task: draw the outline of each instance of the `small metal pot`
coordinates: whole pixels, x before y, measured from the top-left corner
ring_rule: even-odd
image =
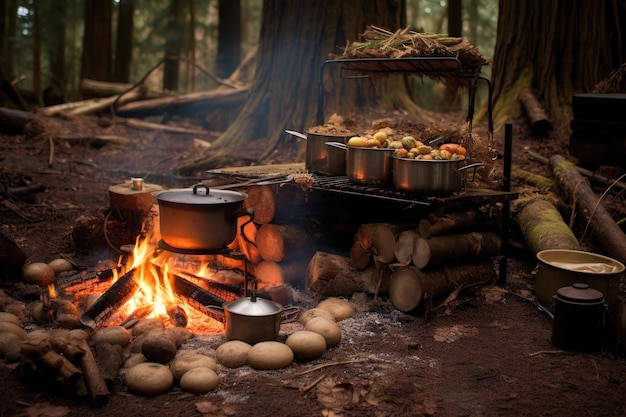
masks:
[[[279,333],[282,317],[283,307],[276,302],[261,298],[256,297],[254,291],[250,297],[242,298],[224,304],[223,307],[225,315],[225,330],[227,339],[232,340],[240,340],[250,344],[254,344],[263,341],[269,341],[276,340]]]
[[[337,142],[345,144],[351,135],[337,135],[323,134],[308,132],[305,134],[287,129],[285,132],[302,139],[306,139],[305,168],[309,171],[318,173],[336,175],[341,175],[345,173],[342,162],[345,161],[345,154],[326,145],[327,142]]]
[[[201,183],[191,189],[173,190],[161,192],[155,195],[159,205],[159,218],[161,238],[164,243],[173,248],[184,250],[206,251],[224,248],[235,239],[237,232],[238,217],[248,216],[249,220],[240,226],[242,232],[245,225],[253,220],[253,212],[252,208],[244,209],[243,202],[247,198],[247,194],[235,191],[210,189]]]
[[[461,189],[465,180],[464,171],[473,168],[474,170],[478,167],[483,166],[483,163],[466,164],[466,160],[427,160],[393,157],[393,162],[392,177],[395,188],[402,191],[412,193],[420,193],[434,195],[444,195],[451,194]]]
[[[374,148],[347,146],[346,157],[346,175],[351,181],[362,184],[384,186],[392,184],[392,156],[395,149],[381,148]]]

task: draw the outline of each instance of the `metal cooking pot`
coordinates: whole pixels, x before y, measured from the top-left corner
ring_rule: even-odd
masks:
[[[392,184],[392,156],[395,149],[381,148],[374,148],[347,146],[346,157],[346,175],[351,181],[363,184],[384,186]]]
[[[249,220],[240,226],[242,232],[245,225],[253,220],[253,208],[244,209],[243,202],[247,198],[247,194],[235,191],[210,189],[201,183],[190,189],[172,190],[161,192],[155,195],[159,205],[159,211],[161,239],[165,244],[177,249],[198,251],[224,248],[235,239],[237,232],[238,217],[248,216]]]
[[[345,144],[351,135],[339,135],[323,134],[308,132],[305,134],[290,130],[285,130],[285,132],[302,139],[306,140],[305,168],[309,171],[326,174],[338,175],[345,173],[342,163],[345,159],[345,154],[336,150],[333,150],[326,145],[326,142],[337,142]]]
[[[466,164],[466,160],[428,160],[401,158],[393,156],[393,160],[392,177],[394,186],[399,190],[412,193],[421,193],[435,195],[442,195],[451,194],[461,189],[465,180],[464,171],[473,168],[475,173],[475,169],[483,165],[483,163]],[[471,179],[473,182],[474,176]]]
[[[218,313],[218,317],[225,323],[225,332],[228,340],[240,340],[250,344],[254,344],[263,341],[271,341],[276,340],[279,334],[280,326],[281,322],[287,322],[296,320],[300,310],[298,307],[292,307],[284,308],[279,303],[255,296],[257,292],[253,291],[250,297],[242,298],[224,303],[222,307],[208,306],[209,310]]]

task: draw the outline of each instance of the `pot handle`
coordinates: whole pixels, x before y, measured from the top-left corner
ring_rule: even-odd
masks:
[[[457,169],[458,173],[466,170],[467,169],[473,168],[473,170],[471,179],[465,179],[469,181],[469,182],[473,182],[475,178],[476,170],[478,168],[484,166],[484,163],[480,162],[476,162],[478,163],[474,163],[466,165]]]
[[[249,243],[253,244],[255,243],[248,239],[244,231],[245,226],[250,223],[254,220],[254,209],[251,207],[247,208],[242,208],[238,210],[233,213],[233,218],[237,218],[245,216],[249,216],[249,219],[240,225],[240,232],[242,237]]]
[[[193,186],[193,194],[195,195],[199,195],[198,190],[199,188],[203,188],[206,190],[204,194],[204,195],[208,196],[210,191],[209,187],[204,184],[200,183]]]
[[[288,323],[293,322],[297,320],[301,311],[300,307],[295,306],[291,306],[289,307],[285,307],[282,312],[281,315],[281,323]]]
[[[225,311],[223,307],[210,305],[208,306],[202,306],[205,314],[209,316],[222,323],[226,323]]]

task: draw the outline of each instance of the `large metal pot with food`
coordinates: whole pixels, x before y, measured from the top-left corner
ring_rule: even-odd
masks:
[[[309,131],[305,134],[287,129],[285,132],[302,139],[306,139],[305,168],[309,171],[318,173],[336,175],[343,175],[345,172],[345,150],[330,147],[325,144],[328,142],[336,142],[345,144],[352,135],[340,135],[316,133]]]
[[[198,251],[220,249],[225,247],[236,238],[238,218],[246,216],[250,218],[241,227],[253,220],[253,210],[244,208],[243,204],[248,194],[235,191],[212,189],[202,184],[198,184],[191,189],[184,189],[164,191],[155,195],[159,205],[159,219],[161,238],[166,245],[177,249]]]
[[[346,175],[351,181],[362,184],[384,186],[392,184],[392,156],[395,149],[347,146],[346,157]]]
[[[476,169],[484,164],[480,163],[467,164],[467,160],[436,160],[414,159],[392,156],[392,177],[394,187],[402,191],[412,193],[418,193],[434,195],[448,195],[458,191],[462,188],[465,180],[465,171],[469,169]]]

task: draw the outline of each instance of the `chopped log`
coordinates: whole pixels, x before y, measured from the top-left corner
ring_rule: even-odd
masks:
[[[438,235],[455,230],[471,229],[475,225],[479,217],[476,210],[446,213],[440,216],[430,213],[426,219],[422,219],[419,221],[417,229],[421,237],[428,238],[434,235]]]
[[[295,254],[299,253],[301,248],[306,248],[311,241],[311,239],[303,228],[298,225],[292,224],[280,224],[282,225],[268,223],[263,225],[257,230],[256,237],[256,245],[262,259],[266,261],[280,262],[287,258],[293,258]]]
[[[102,376],[109,390],[113,390],[119,372],[124,362],[124,348],[119,345],[114,345],[107,343],[100,343],[95,346],[95,358],[99,368],[101,370]]]
[[[411,264],[415,243],[415,241],[419,236],[416,231],[412,229],[408,229],[401,232],[398,237],[395,248],[394,252],[397,263],[401,266],[405,266]]]
[[[524,170],[519,169],[512,171],[512,179],[534,187],[542,191],[549,191],[556,192],[559,188],[553,179],[531,172]]]
[[[389,289],[390,268],[379,269],[372,267],[362,270],[357,269],[350,258],[321,251],[317,251],[311,259],[309,263],[306,275],[306,288],[318,295],[323,297],[336,296],[351,296],[355,293],[360,292],[371,294],[386,294]]]
[[[612,257],[623,263],[626,262],[626,236],[606,209],[591,188],[587,180],[579,173],[574,164],[559,155],[555,155],[550,158],[550,165],[557,180],[566,195],[576,207],[587,223],[585,233],[591,227],[594,236],[604,250]]]
[[[422,271],[414,266],[401,267],[391,273],[389,287],[389,295],[392,305],[398,310],[406,313],[414,311],[425,297],[437,299],[448,295],[461,285],[492,282],[496,277],[493,261],[492,260]]]
[[[370,252],[376,264],[391,264],[395,259],[395,255],[396,241],[401,231],[414,227],[415,225],[390,223],[367,223],[359,226],[354,238],[353,246],[358,246],[366,252]],[[354,259],[354,265],[363,266],[363,259]],[[359,254],[356,248],[354,254]]]
[[[484,233],[474,232],[463,234],[450,234],[438,236],[434,236],[430,239],[418,238],[419,242],[414,247],[412,258],[413,264],[420,269],[433,266],[445,264],[456,264],[468,261],[472,259],[482,259],[495,256],[499,253],[500,247],[500,238],[497,234],[489,232]]]
[[[532,131],[539,134],[544,134],[548,132],[552,129],[552,124],[549,119],[544,107],[530,88],[525,88],[519,93],[519,98],[528,117],[531,123]]]
[[[92,400],[95,405],[100,406],[104,405],[108,403],[109,395],[109,390],[97,364],[92,351],[85,339],[76,337],[72,339],[86,352],[80,360],[80,366],[88,389]]]
[[[517,213],[517,219],[523,238],[533,253],[537,253],[542,250],[549,249],[565,249],[580,250],[580,246],[576,237],[568,226],[564,221],[560,213],[554,205],[548,201],[543,199],[537,198],[523,203],[519,202],[514,209]]]
[[[247,260],[253,264],[257,264],[263,260],[256,243],[258,228],[258,226],[253,222],[244,223],[247,221],[247,217],[238,217],[238,231],[236,239],[238,250],[244,254]],[[243,231],[241,228],[243,225]]]
[[[273,221],[276,211],[276,203],[273,189],[268,185],[251,186],[244,191],[249,196],[244,202],[244,207],[249,208],[253,208],[254,212],[254,222],[260,225],[264,225]]]
[[[310,257],[303,256],[280,262],[263,261],[252,267],[252,272],[257,281],[257,285],[260,290],[267,290],[273,287],[289,284],[296,287],[301,285],[305,280],[307,273],[307,268]]]

